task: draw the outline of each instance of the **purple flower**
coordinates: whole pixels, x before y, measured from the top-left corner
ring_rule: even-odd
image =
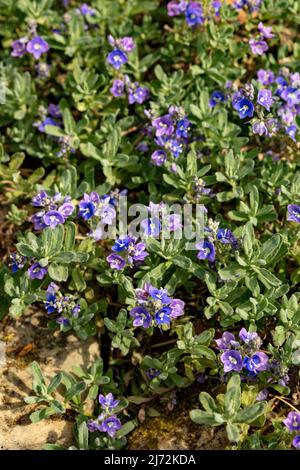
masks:
[[[26,46],[28,39],[27,37],[23,37],[19,39],[13,41],[11,45],[12,49],[11,56],[16,57],[23,57],[26,53]]]
[[[62,224],[65,222],[65,218],[64,217],[60,212],[52,210],[48,212],[44,215],[43,220],[46,226],[51,228],[54,229],[57,225]]]
[[[258,81],[264,85],[268,85],[273,83],[275,79],[274,73],[270,70],[259,69],[257,73]]]
[[[162,166],[165,162],[167,158],[165,151],[161,150],[157,150],[152,153],[151,158],[152,163],[156,166]]]
[[[205,260],[206,259],[211,262],[214,262],[216,254],[214,244],[208,241],[201,241],[196,244],[196,248],[200,250],[199,251],[197,255],[197,258],[201,260]]]
[[[171,307],[170,317],[172,318],[176,318],[183,315],[184,313],[185,302],[179,299],[172,299],[170,303],[169,304],[170,309]]]
[[[169,231],[172,232],[173,232],[181,228],[182,228],[181,217],[181,215],[176,213],[168,215],[167,215],[164,220],[164,223]]]
[[[146,375],[149,380],[153,380],[156,377],[160,375],[161,371],[157,369],[153,368],[149,368],[148,370],[147,368]]]
[[[184,13],[187,5],[187,1],[185,0],[179,0],[179,4],[177,0],[172,0],[167,4],[168,16],[177,16],[181,14],[182,13]]]
[[[286,133],[295,143],[296,141],[296,134],[298,130],[297,126],[296,125],[292,125],[286,128]]]
[[[174,130],[173,122],[171,116],[167,114],[163,116],[152,120],[152,124],[156,131],[155,130],[156,134],[157,137],[166,136],[170,136],[173,134]]]
[[[26,50],[34,56],[34,58],[38,60],[41,56],[41,55],[49,50],[49,46],[48,43],[39,36],[36,36],[27,43]]]
[[[224,372],[236,371],[238,372],[242,370],[243,363],[241,354],[237,351],[233,350],[229,350],[224,352],[221,356],[221,362],[223,363],[224,367]]]
[[[268,357],[265,353],[261,352],[256,353],[250,357],[246,356],[243,361],[243,367],[247,369],[250,372],[256,374],[261,371],[265,371],[267,369],[268,361]]]
[[[285,87],[281,93],[281,98],[287,102],[288,106],[293,106],[300,103],[300,89],[292,87]]]
[[[107,58],[107,62],[111,65],[116,69],[118,70],[124,64],[128,62],[128,58],[126,54],[122,51],[118,49],[116,49],[114,50],[108,54]]]
[[[128,261],[131,263],[142,261],[150,254],[146,251],[146,246],[144,242],[140,242],[136,244],[131,243],[128,248]]]
[[[97,215],[101,218],[101,222],[105,224],[111,225],[116,216],[116,212],[114,208],[114,207],[111,206],[106,204],[98,209],[96,215]]]
[[[45,211],[40,211],[33,215],[30,220],[34,225],[34,229],[37,230],[43,230],[46,226],[46,225],[43,218],[45,214]]]
[[[250,343],[254,344],[257,348],[261,345],[262,342],[261,339],[256,332],[248,332],[244,327],[240,330],[239,335],[239,337],[241,341],[242,341],[247,345],[251,344]]]
[[[217,234],[216,236],[219,241],[224,244],[231,244],[235,239],[234,235],[233,234],[230,229],[218,229]]]
[[[262,55],[269,49],[268,45],[265,41],[261,40],[258,41],[254,39],[250,39],[249,42],[250,47],[253,54],[258,55]]]
[[[141,223],[141,227],[143,231],[145,236],[152,236],[156,237],[160,234],[161,226],[159,219],[160,218],[154,217],[150,218],[148,218],[143,220]]]
[[[267,109],[267,111],[270,111],[270,108],[273,104],[274,103],[271,90],[265,89],[261,89],[263,90],[259,90],[258,95],[257,101],[259,104]]]
[[[138,327],[142,326],[142,327],[146,329],[150,327],[152,322],[152,318],[149,312],[143,307],[138,306],[131,309],[131,310],[129,314],[134,318],[133,325],[133,326]]]
[[[287,417],[283,422],[287,428],[290,432],[299,431],[300,431],[300,412],[292,411],[288,413]]]
[[[300,223],[300,206],[294,204],[290,204],[287,208],[288,208],[288,214],[287,221],[291,221],[295,222]]]
[[[136,103],[141,104],[148,100],[150,96],[149,90],[145,87],[141,87],[138,82],[129,85],[128,90],[128,100],[129,104],[133,104]]]
[[[155,314],[155,318],[157,325],[169,325],[171,321],[171,319],[170,315],[172,311],[170,307],[166,306],[165,306]]]
[[[119,79],[115,79],[111,88],[110,89],[111,94],[115,97],[120,97],[124,95],[124,91],[125,85],[124,81]]]
[[[176,137],[179,138],[188,138],[188,134],[191,127],[191,123],[188,118],[184,118],[180,120],[179,120],[176,127]]]
[[[254,134],[257,134],[261,136],[265,135],[268,136],[268,129],[264,121],[256,120],[254,121],[252,121],[252,130]]]
[[[245,98],[242,99],[233,104],[234,109],[235,109],[239,112],[239,116],[242,120],[243,119],[247,117],[252,117],[254,113],[254,107],[251,101]]]
[[[10,261],[9,265],[11,266],[12,272],[13,273],[17,272],[18,270],[23,268],[25,265],[27,261],[27,258],[23,256],[16,252],[11,254],[10,255]]]
[[[190,2],[187,6],[185,13],[186,22],[190,27],[194,27],[205,22],[205,18],[203,14],[203,9],[201,4],[197,2]]]
[[[91,432],[101,431],[101,427],[100,423],[97,423],[99,422],[93,420],[89,420],[87,423],[87,427],[90,433]]]
[[[150,286],[149,289],[149,293],[150,295],[153,299],[161,301],[164,304],[169,304],[171,300],[171,299],[168,295],[168,293],[166,289],[158,289],[153,286]]]
[[[212,92],[209,99],[209,105],[212,109],[214,107],[221,102],[223,102],[225,101],[225,97],[223,93],[220,91],[216,90]]]
[[[125,266],[126,265],[126,261],[120,256],[115,254],[110,254],[106,259],[112,269],[122,270]]]
[[[79,209],[78,216],[83,218],[85,220],[89,220],[95,214],[95,210],[96,210],[95,206],[92,202],[84,200],[79,202]]]
[[[37,279],[41,280],[46,276],[47,272],[48,272],[47,267],[43,267],[37,262],[35,263],[29,267],[28,272],[27,270],[30,279]]]
[[[215,11],[215,16],[218,17],[220,16],[220,11],[222,4],[222,2],[217,0],[215,0],[211,2],[211,5],[212,7]]]
[[[88,5],[87,3],[83,3],[76,11],[78,13],[80,13],[84,16],[91,15],[89,16],[94,16],[95,14],[95,10]]]
[[[262,22],[261,21],[258,25],[258,29],[264,38],[270,39],[274,37],[275,36],[272,32],[272,27],[268,27],[264,26]]]
[[[261,390],[258,394],[256,398],[256,401],[261,401],[265,400],[268,396],[268,392],[269,393],[267,389],[265,388]]]
[[[226,351],[224,350],[229,350],[232,346],[235,347],[240,344],[235,341],[235,337],[232,333],[225,331],[222,335],[222,337],[218,339],[215,340],[216,344],[217,344],[217,348]]]
[[[75,209],[73,204],[69,202],[65,202],[59,207],[58,211],[65,219],[73,213],[74,209]]]
[[[101,406],[104,410],[106,412],[110,412],[115,408],[117,407],[120,402],[120,400],[115,399],[112,393],[109,393],[105,396],[101,394],[99,395],[98,400]]]
[[[117,417],[113,415],[105,419],[101,424],[98,429],[99,431],[107,433],[110,437],[114,437],[116,433],[122,426],[120,421]]]
[[[132,37],[124,37],[119,40],[120,47],[121,47],[123,51],[128,52],[128,53],[132,51],[136,46]]]
[[[59,118],[61,117],[61,113],[59,105],[56,105],[52,103],[50,103],[48,107],[48,111],[51,117],[52,116],[54,118]]]
[[[300,450],[300,435],[296,435],[298,436],[295,436],[292,442],[292,444],[296,449]]]

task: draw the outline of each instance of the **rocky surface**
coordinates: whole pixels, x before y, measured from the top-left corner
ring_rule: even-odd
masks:
[[[72,434],[73,422],[60,417],[56,417],[37,423],[31,423],[29,416],[34,409],[34,405],[27,405],[24,401],[25,396],[32,394],[31,385],[32,381],[30,365],[34,359],[38,362],[46,378],[49,379],[60,370],[71,371],[74,365],[89,366],[99,355],[98,343],[95,339],[84,342],[79,340],[73,335],[63,335],[57,332],[54,333],[47,328],[44,313],[31,313],[16,321],[7,319],[0,324],[0,449],[42,449],[46,442],[60,444],[68,447],[72,442]]]

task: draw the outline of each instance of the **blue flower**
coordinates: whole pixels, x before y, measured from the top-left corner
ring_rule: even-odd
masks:
[[[52,293],[47,293],[46,296],[46,301],[44,302],[45,306],[46,309],[48,314],[49,314],[53,313],[56,309],[56,296]]]
[[[214,107],[219,103],[225,101],[225,97],[223,93],[220,91],[216,90],[211,93],[209,101],[209,106],[213,108]]]
[[[208,241],[202,241],[196,244],[196,248],[199,249],[197,256],[198,259],[203,260],[207,259],[208,261],[213,262],[215,261],[215,256],[216,254],[214,244]]]
[[[130,237],[126,237],[126,238],[119,239],[115,241],[115,245],[112,246],[112,250],[116,252],[120,252],[123,251],[128,248],[129,244],[132,240]]]
[[[152,318],[149,312],[143,307],[138,306],[131,309],[131,310],[129,314],[134,318],[133,325],[133,326],[137,327],[141,326],[146,329],[150,327],[152,322]]]
[[[153,299],[161,301],[164,304],[169,304],[171,300],[171,299],[168,295],[168,293],[166,289],[158,289],[152,286],[150,286],[149,289],[149,293],[150,295]]]
[[[262,352],[258,352],[256,353],[250,357],[246,356],[243,361],[243,367],[245,368],[251,373],[256,375],[257,373],[261,371],[265,371],[267,369],[268,359],[267,355]]]
[[[78,216],[82,217],[84,220],[88,220],[89,219],[94,215],[95,211],[95,207],[93,203],[88,201],[80,201],[79,204],[79,209]]]
[[[190,129],[191,125],[191,123],[188,118],[184,118],[180,120],[179,120],[176,127],[176,137],[179,138],[188,138],[188,133]]]
[[[122,51],[118,49],[116,49],[109,53],[107,57],[107,62],[111,65],[116,69],[122,68],[121,67],[122,65],[128,62],[128,58],[126,54]]]
[[[155,314],[155,318],[157,325],[161,325],[166,324],[164,325],[169,325],[171,321],[171,319],[170,315],[172,311],[170,307],[165,306]]]
[[[239,116],[242,120],[243,119],[247,117],[252,117],[254,113],[254,106],[252,102],[246,98],[242,98],[233,104],[234,109],[235,109],[239,112]]]
[[[190,2],[187,7],[185,13],[186,22],[188,26],[193,27],[198,25],[204,23],[205,19],[203,15],[203,9],[201,4],[197,2]]]

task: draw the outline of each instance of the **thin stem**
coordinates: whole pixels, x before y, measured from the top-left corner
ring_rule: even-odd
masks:
[[[300,413],[298,409],[292,405],[287,401],[284,398],[277,396],[275,398],[283,402],[288,405],[288,406],[294,410],[298,413]]]

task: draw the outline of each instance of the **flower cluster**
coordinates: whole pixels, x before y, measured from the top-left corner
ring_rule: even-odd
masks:
[[[259,35],[259,39],[255,39],[251,38],[249,41],[249,43],[252,53],[255,55],[263,55],[269,48],[268,43],[264,40],[266,39],[270,39],[274,37],[274,34],[272,33],[272,29],[273,28],[264,26],[262,22],[260,22],[258,26]]]
[[[189,27],[194,28],[201,24],[205,23],[205,18],[202,3],[193,1],[189,2],[184,0],[172,0],[167,4],[168,14],[170,16],[177,16],[184,13],[186,22]]]
[[[215,260],[216,256],[216,252],[215,243],[222,243],[220,244],[231,246],[231,248],[235,250],[238,249],[239,244],[237,240],[230,229],[226,228],[219,228],[219,224],[209,219],[208,223],[208,227],[205,227],[205,232],[208,238],[199,242],[194,246],[199,250],[197,257],[200,260],[207,260],[212,264]]]
[[[122,270],[126,265],[133,266],[139,266],[143,261],[149,254],[146,250],[146,244],[143,242],[137,242],[137,239],[133,237],[128,236],[126,237],[117,239],[112,247],[113,253],[106,258],[109,264],[112,269]],[[120,252],[122,255],[121,257]]]
[[[146,329],[153,326],[157,326],[164,329],[169,329],[172,320],[184,314],[184,310],[185,302],[179,299],[172,299],[168,294],[167,289],[159,289],[154,287],[150,284],[146,283],[142,289],[140,288],[135,290],[138,305],[131,309],[129,313],[133,318],[133,326],[138,327],[142,327]]]
[[[40,59],[41,55],[49,50],[49,46],[47,42],[41,37],[36,35],[30,39],[27,37],[22,37],[12,42],[12,50],[11,55],[14,57],[23,57],[27,53],[31,54],[36,60]]]
[[[15,252],[10,254],[10,259],[9,266],[11,267],[12,273],[16,273],[19,269],[25,268],[24,267],[27,261],[27,259],[26,257],[21,255],[17,252]]]
[[[155,135],[155,144],[162,148],[154,151],[151,156],[151,161],[154,166],[162,166],[166,161],[168,155],[177,159],[183,152],[188,145],[189,141],[189,136],[191,128],[191,123],[185,113],[183,108],[176,106],[170,106],[167,114],[156,118],[152,116],[151,112],[145,110],[145,114],[151,119],[151,126],[148,130],[150,136],[153,131]]]
[[[294,433],[295,432],[299,432],[300,430],[300,412],[294,411],[292,411],[288,413],[287,418],[283,420],[283,422],[289,431]],[[296,435],[293,439],[292,443],[295,448],[299,450],[300,450],[300,435]]]
[[[233,4],[231,5],[235,8],[239,10],[242,9],[248,9],[250,13],[252,13],[258,11],[263,1],[264,0],[234,0]]]
[[[111,94],[115,97],[122,97],[126,94],[128,99],[128,103],[131,104],[137,103],[140,104],[144,103],[145,101],[149,99],[150,95],[148,88],[142,86],[137,82],[131,82],[129,76],[125,75],[124,79],[115,79],[110,90]]]
[[[221,361],[223,364],[225,373],[232,371],[238,372],[245,371],[247,377],[256,377],[257,373],[268,370],[268,356],[263,352],[259,351],[262,341],[256,332],[249,332],[244,328],[242,328],[239,333],[239,338],[242,344],[236,340],[234,335],[229,332],[224,332],[221,338],[216,340],[218,350],[223,351],[220,357]]]
[[[113,36],[109,35],[108,40],[111,46],[115,49],[109,53],[106,60],[111,65],[117,70],[121,68],[125,64],[128,62],[128,55],[135,47],[134,40],[130,37],[124,37],[120,39],[114,39]]]
[[[111,226],[116,217],[116,210],[115,208],[118,196],[122,194],[118,191],[113,193],[100,196],[97,192],[92,192],[89,194],[84,193],[83,199],[80,200],[78,206],[79,207],[78,216],[84,220],[90,222],[92,230],[88,234],[96,241],[101,239],[106,225]]]
[[[61,123],[60,118],[61,118],[61,114],[59,106],[52,103],[50,103],[47,109],[40,107],[39,110],[40,119],[36,122],[35,121],[34,126],[38,128],[39,132],[44,133],[46,132],[44,128],[48,125],[59,127],[61,127]]]
[[[57,323],[63,326],[69,326],[71,318],[78,318],[80,311],[80,305],[76,302],[76,298],[73,294],[63,295],[60,291],[60,287],[53,282],[51,282],[48,287],[46,293],[46,301],[45,299],[44,304],[47,314],[57,313],[61,315],[56,319]]]
[[[101,413],[97,419],[88,421],[87,425],[90,432],[94,432],[98,431],[102,432],[107,433],[109,437],[113,438],[117,431],[121,429],[122,425],[120,421],[115,414],[115,410],[121,401],[115,399],[112,393],[108,393],[106,396],[101,394],[99,395],[98,399],[102,409]]]
[[[31,221],[34,225],[34,230],[42,230],[48,227],[53,229],[60,224],[64,224],[67,219],[71,216],[75,208],[71,201],[71,197],[66,195],[63,199],[61,194],[57,193],[53,196],[49,196],[45,191],[41,190],[37,195],[33,197],[32,202],[33,207],[40,207],[41,209],[31,217]]]
[[[272,71],[268,70],[260,69],[257,74],[257,80],[259,85],[264,87],[258,90],[255,106],[254,102],[254,88],[251,83],[233,93],[232,100],[232,105],[239,113],[240,119],[252,118],[255,111],[257,115],[251,122],[253,133],[263,136],[271,137],[282,130],[288,136],[295,141],[298,129],[296,119],[300,114],[300,73],[290,74],[289,69],[282,69],[277,76]]]

